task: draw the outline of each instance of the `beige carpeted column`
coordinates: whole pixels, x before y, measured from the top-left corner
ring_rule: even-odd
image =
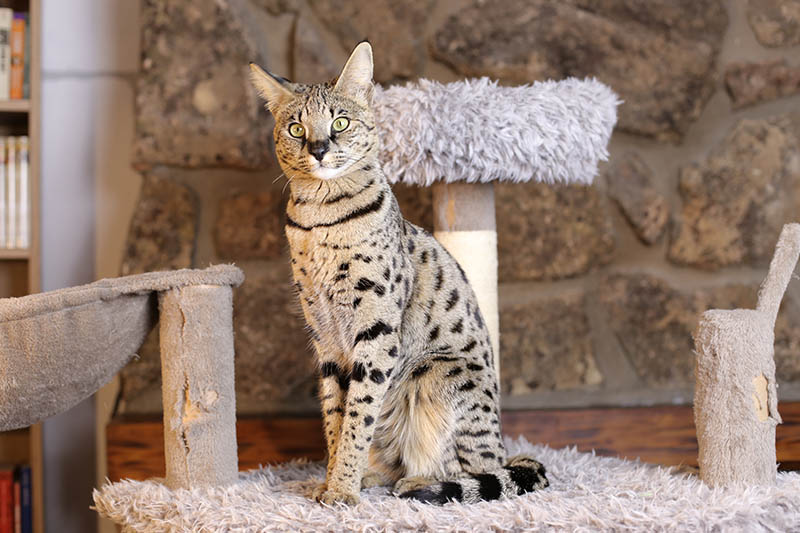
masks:
[[[783,227],[767,277],[762,285],[756,310],[711,310],[704,313],[694,336],[696,349],[694,414],[699,448],[698,460],[702,479],[711,486],[742,485],[775,485],[776,479],[775,428],[780,423],[774,357],[774,327],[781,301],[800,254],[800,224],[789,224]]]
[[[495,369],[499,376],[500,368],[498,295],[497,278],[497,237],[495,217],[494,190],[492,183],[436,183],[432,186],[433,194],[434,236],[461,265],[476,295],[479,307],[488,328],[493,352]]]
[[[166,471],[166,485],[172,488],[187,488],[221,485],[234,482],[238,474],[234,379],[234,354],[232,314],[232,290],[230,286],[198,285],[172,289],[159,294],[160,316],[160,347],[161,351]]]

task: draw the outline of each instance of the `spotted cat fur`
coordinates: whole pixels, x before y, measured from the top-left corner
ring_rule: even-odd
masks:
[[[296,84],[252,66],[252,81],[277,121],[274,132],[277,157],[290,183],[286,228],[294,280],[319,363],[319,386],[328,454],[327,478],[315,495],[320,502],[355,504],[361,487],[392,483],[398,495],[435,503],[489,500],[528,492],[549,485],[542,465],[528,456],[507,459],[500,428],[498,384],[488,332],[472,290],[459,264],[428,232],[404,220],[378,161],[379,146],[371,100],[373,91],[371,46],[365,41],[355,48],[339,77],[331,82],[313,85]]]

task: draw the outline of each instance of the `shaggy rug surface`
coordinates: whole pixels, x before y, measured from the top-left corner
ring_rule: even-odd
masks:
[[[98,512],[122,525],[125,532],[196,531],[200,532],[323,531],[381,532],[386,531],[644,531],[800,531],[800,473],[779,473],[777,487],[710,489],[694,475],[638,462],[601,457],[571,449],[554,449],[508,438],[508,454],[530,453],[546,465],[551,486],[545,490],[499,501],[465,505],[455,503],[435,506],[392,497],[385,487],[362,491],[360,505],[326,507],[307,499],[312,486],[325,476],[322,464],[295,462],[240,474],[240,482],[224,488],[173,491],[154,481],[124,481],[107,485],[93,495]]]

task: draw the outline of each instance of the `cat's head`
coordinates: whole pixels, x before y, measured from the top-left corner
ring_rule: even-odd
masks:
[[[373,91],[373,62],[371,45],[365,41],[356,46],[338,78],[328,83],[309,85],[296,84],[267,72],[251,63],[251,80],[276,120],[274,135],[277,156],[285,173],[292,178],[307,178],[327,180],[346,175],[362,167],[374,164],[377,156],[378,146],[371,103]]]

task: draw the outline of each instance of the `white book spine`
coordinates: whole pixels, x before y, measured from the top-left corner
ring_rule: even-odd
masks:
[[[29,229],[30,225],[29,216],[30,211],[29,206],[28,145],[28,136],[22,136],[18,138],[18,144],[19,148],[17,156],[18,170],[17,175],[19,184],[18,189],[19,198],[18,217],[19,221],[17,229],[17,247],[21,249],[27,249],[29,246]]]
[[[0,100],[7,100],[10,96],[10,81],[11,59],[11,29],[13,18],[13,11],[9,8],[0,8]]]
[[[16,137],[7,137],[7,144],[6,172],[7,184],[7,233],[6,231],[7,246],[13,248],[16,242],[17,210],[18,200],[17,189],[15,148],[16,146]]]
[[[8,213],[6,192],[7,188],[6,177],[6,137],[0,137],[0,248],[7,248],[8,245],[6,237],[7,233],[7,211]]]

